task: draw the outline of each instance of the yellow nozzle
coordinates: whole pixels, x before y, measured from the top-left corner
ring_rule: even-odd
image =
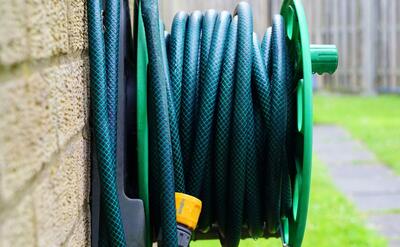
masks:
[[[192,196],[182,193],[175,192],[176,210],[176,219],[178,223],[183,225],[190,229],[190,230],[194,230],[196,228],[197,224],[201,211],[202,206],[202,202],[198,199]]]

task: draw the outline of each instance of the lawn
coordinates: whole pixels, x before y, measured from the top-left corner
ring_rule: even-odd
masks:
[[[400,100],[400,96],[383,96],[371,97],[347,96],[317,95],[314,99],[314,119],[315,123],[324,124],[335,124],[340,125],[349,130],[353,137],[362,141],[367,145],[367,147],[375,153],[379,159],[392,168],[398,173],[400,173]]]
[[[352,204],[348,202],[342,194],[337,191],[332,182],[324,166],[315,160],[313,169],[312,186],[308,223],[303,247],[340,247],[344,246],[349,247],[365,247],[369,246],[374,247],[380,247],[387,246],[387,242],[373,231],[365,227],[364,219],[356,210]],[[250,240],[242,241],[240,247],[277,247],[282,246],[280,240],[260,240],[256,241]],[[215,247],[220,246],[218,241],[198,241],[191,244],[192,247]]]

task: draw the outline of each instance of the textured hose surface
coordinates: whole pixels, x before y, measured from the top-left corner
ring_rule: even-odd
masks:
[[[291,207],[292,189],[290,172],[293,168],[295,143],[290,137],[294,130],[294,79],[292,75],[292,64],[288,55],[283,18],[278,15],[273,18],[273,26],[267,30],[261,45],[253,33],[252,12],[248,3],[239,3],[233,16],[226,11],[218,12],[211,10],[204,12],[195,11],[190,14],[181,11],[175,16],[167,43],[158,18],[157,0],[148,0],[142,2],[149,56],[149,100],[151,175],[153,224],[156,228],[161,227],[163,246],[177,246],[176,232],[174,192],[179,191],[201,198],[203,205],[199,226],[199,231],[207,231],[215,223],[225,246],[237,246],[243,233],[243,225],[247,226],[248,234],[254,238],[279,234],[281,218],[289,215]]]
[[[91,92],[91,103],[95,149],[99,169],[101,188],[101,211],[104,216],[106,225],[108,244],[110,246],[125,246],[125,237],[120,212],[116,181],[116,154],[115,150],[116,124],[116,101],[118,76],[119,18],[119,1],[114,0],[108,1],[106,9],[109,11],[106,23],[106,40],[103,35],[103,26],[101,2],[97,0],[88,0],[88,19],[89,41]]]
[[[159,217],[161,223],[162,245],[168,247],[177,246],[177,233],[175,203],[174,192],[175,194],[174,170],[172,153],[171,138],[167,89],[167,82],[161,42],[165,41],[164,37],[161,37],[159,29],[160,25],[157,0],[148,0],[142,2],[142,7],[143,19],[145,28],[149,59],[149,65],[148,104],[150,143],[150,172],[151,192],[150,199],[153,206],[153,216],[157,222]]]
[[[113,151],[116,152],[117,109],[118,99],[118,81],[119,55],[119,37],[120,15],[120,0],[107,0],[105,6],[105,11],[104,24],[105,28],[104,35],[105,46],[106,68],[107,90],[107,103],[109,120],[110,128],[110,133]]]

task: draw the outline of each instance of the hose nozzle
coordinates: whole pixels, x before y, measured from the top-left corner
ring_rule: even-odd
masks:
[[[195,230],[201,211],[202,206],[202,202],[198,199],[192,196],[182,193],[175,192],[176,215],[178,234],[178,247],[188,247],[191,239],[191,234],[193,230]]]

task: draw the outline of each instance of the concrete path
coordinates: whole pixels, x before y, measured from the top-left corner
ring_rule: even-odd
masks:
[[[314,126],[314,151],[318,159],[326,165],[337,187],[357,206],[359,210],[367,215],[368,224],[377,230],[389,239],[389,246],[400,247],[400,176],[395,175],[391,170],[378,161],[374,154],[367,149],[364,144],[353,139],[347,131],[340,127],[334,126]]]

